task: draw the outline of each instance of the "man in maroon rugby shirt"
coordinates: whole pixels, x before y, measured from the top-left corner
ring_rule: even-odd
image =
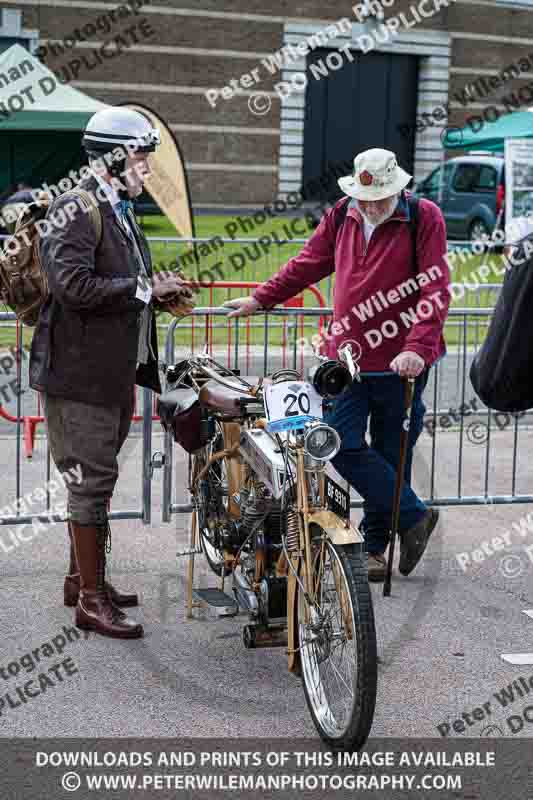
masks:
[[[411,422],[400,511],[400,572],[407,576],[416,566],[438,521],[438,511],[426,507],[410,486],[413,449],[422,429],[425,409],[422,398],[431,365],[445,354],[443,330],[449,304],[449,272],[446,260],[446,228],[440,208],[426,198],[415,202],[405,188],[412,177],[399,167],[394,152],[376,148],[361,152],[354,160],[354,174],[338,179],[345,195],[324,217],[302,251],[269,280],[257,288],[251,297],[238,298],[225,303],[233,309],[228,316],[242,316],[276,306],[335,271],[334,315],[328,339],[329,356],[336,359],[339,346],[350,339],[357,347],[362,378],[336,400],[326,420],[340,433],[342,448],[331,463],[364,499],[364,517],[360,526],[366,537],[370,580],[384,579],[396,472],[399,459],[399,443],[404,411],[403,377],[415,378]],[[368,422],[370,430],[370,445],[365,441]],[[416,217],[416,245],[412,229]]]

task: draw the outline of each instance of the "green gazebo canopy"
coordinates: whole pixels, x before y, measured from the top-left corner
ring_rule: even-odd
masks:
[[[477,125],[481,128],[474,133],[473,127],[467,125],[464,129],[450,128],[443,140],[444,149],[455,149],[468,150],[479,149],[503,154],[504,148],[504,140],[511,137],[526,138],[533,138],[533,113],[529,111],[522,111],[505,115],[493,122],[484,122],[481,126],[481,118]]]
[[[81,148],[81,133],[91,115],[106,105],[61,82],[50,70],[21,45],[16,44],[0,54],[0,146],[2,155],[0,162],[0,191],[4,191],[17,182],[23,180],[35,186],[41,185],[44,181],[53,182],[66,174],[69,170],[78,168],[83,159]]]

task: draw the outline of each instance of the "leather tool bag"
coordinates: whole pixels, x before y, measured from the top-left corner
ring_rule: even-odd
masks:
[[[175,441],[188,453],[192,453],[204,446],[205,442],[203,415],[197,393],[193,388],[181,387],[166,391],[158,400],[158,413],[164,429],[171,432]]]

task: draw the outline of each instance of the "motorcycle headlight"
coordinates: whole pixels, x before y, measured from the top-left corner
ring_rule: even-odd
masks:
[[[330,398],[335,397],[347,388],[353,382],[349,371],[347,367],[339,361],[331,360],[327,360],[317,365],[310,370],[309,375],[309,380],[312,384],[319,395],[325,398]]]
[[[306,452],[314,459],[318,461],[327,461],[332,459],[340,450],[341,442],[339,434],[331,427],[323,423],[319,423],[309,428],[304,437],[304,447]]]

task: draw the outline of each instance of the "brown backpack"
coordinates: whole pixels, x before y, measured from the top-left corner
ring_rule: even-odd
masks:
[[[0,255],[0,301],[14,312],[20,322],[31,327],[37,324],[40,311],[49,293],[46,275],[41,263],[39,251],[40,232],[36,224],[46,217],[50,206],[50,197],[44,194],[37,202],[25,205],[17,221],[13,235],[8,238]],[[100,244],[102,233],[102,219],[100,211],[89,193],[78,186],[64,194],[74,194],[80,197],[86,206],[97,235],[97,240]]]

